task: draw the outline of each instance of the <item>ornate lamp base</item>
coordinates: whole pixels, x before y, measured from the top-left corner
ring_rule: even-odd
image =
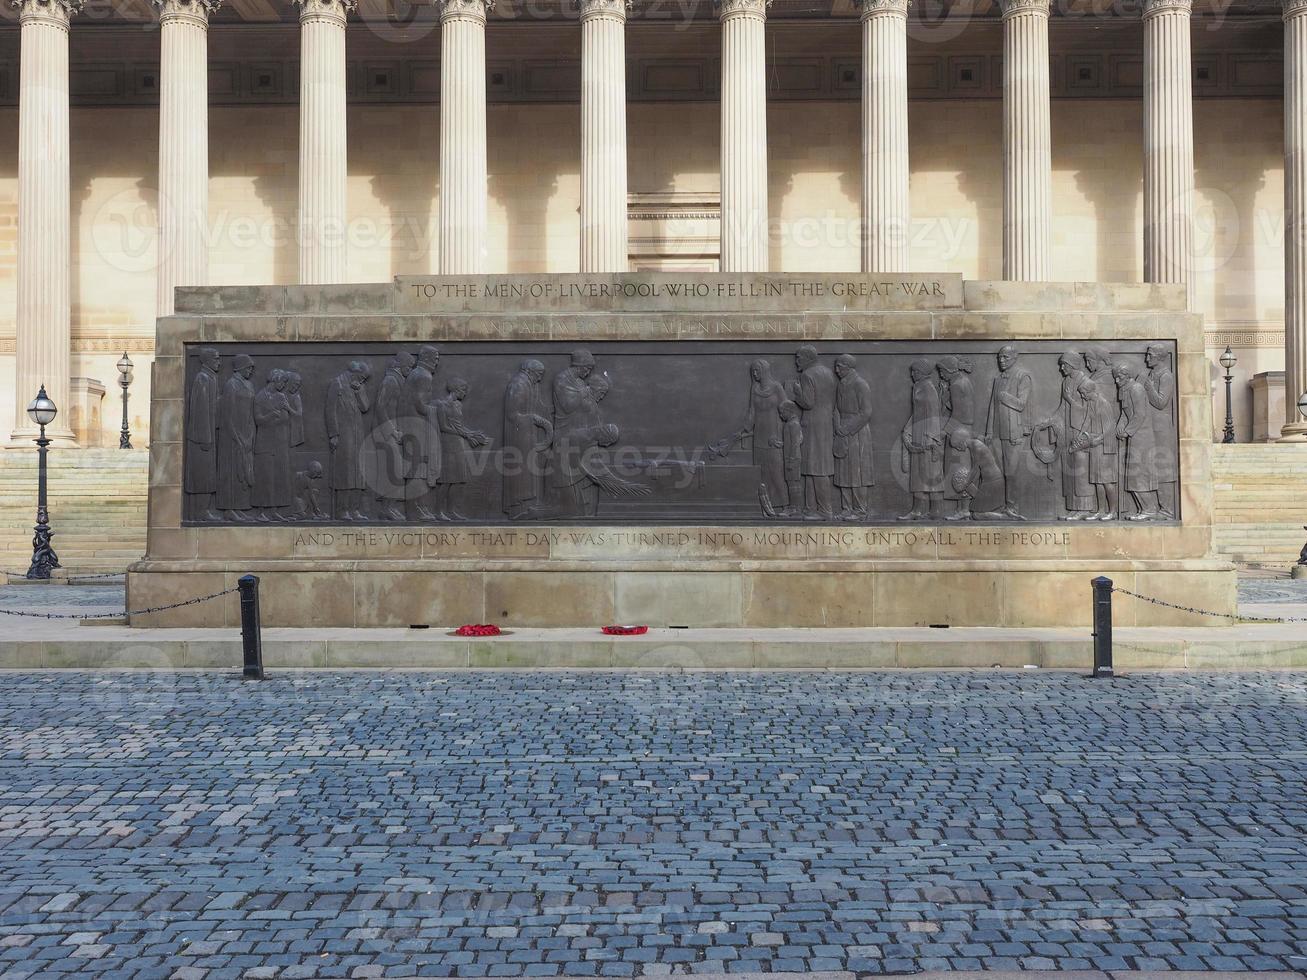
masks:
[[[52,532],[48,526],[38,525],[35,529],[35,535],[33,541],[33,557],[26,578],[36,580],[47,580],[51,578],[53,570],[61,567],[58,557],[51,544]]]

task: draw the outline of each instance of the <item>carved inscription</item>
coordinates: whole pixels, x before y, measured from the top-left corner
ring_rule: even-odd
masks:
[[[484,281],[438,282],[409,282],[410,298],[418,300],[605,300],[628,299],[671,300],[777,300],[791,298],[811,298],[910,300],[921,297],[945,298],[945,281],[938,279],[903,279],[891,281],[834,281],[802,280],[781,282],[752,280],[717,282],[694,280],[663,282],[652,281],[574,282],[560,281],[556,278],[527,281],[501,280],[487,276]]]
[[[403,314],[492,314],[498,312],[520,316],[545,313],[639,314],[678,313],[738,313],[753,316],[782,313],[961,309],[963,298],[962,277],[950,274],[859,275],[786,273],[733,274],[729,273],[635,273],[610,275],[545,275],[517,274],[474,276],[400,277],[395,284],[395,312]]]
[[[721,528],[658,530],[611,527],[588,529],[519,528],[455,529],[363,527],[305,528],[295,533],[294,552],[303,557],[361,559],[378,555],[409,558],[454,558],[471,555],[495,558],[541,558],[566,555],[654,560],[691,555],[699,559],[767,558],[829,558],[839,560],[874,560],[898,557],[934,558],[957,548],[971,557],[1057,557],[1073,544],[1073,531],[1060,529],[983,527],[863,528]]]

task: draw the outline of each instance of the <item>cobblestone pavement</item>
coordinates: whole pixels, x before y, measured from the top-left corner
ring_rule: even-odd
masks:
[[[1307,579],[1293,579],[1285,578],[1241,578],[1239,584],[1239,599],[1241,603],[1282,603],[1307,604]]]
[[[1307,674],[1146,674],[1097,683],[1068,672],[299,673],[256,684],[190,673],[6,673],[0,704],[0,976],[245,977],[606,975],[848,969],[869,974],[942,969],[1264,970],[1307,968]]]
[[[89,614],[124,611],[125,587],[121,581],[86,585],[50,585],[40,586],[14,585],[0,586],[0,610]],[[0,616],[0,624],[8,618]]]

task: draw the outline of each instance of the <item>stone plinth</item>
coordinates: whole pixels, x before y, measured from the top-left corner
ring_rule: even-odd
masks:
[[[159,321],[155,366],[149,546],[129,577],[129,607],[155,606],[224,589],[247,571],[262,577],[264,624],[271,626],[398,626],[492,621],[518,627],[593,626],[625,621],[691,627],[1088,626],[1091,578],[1104,573],[1128,590],[1219,613],[1235,610],[1235,572],[1212,554],[1207,372],[1200,318],[1186,312],[1182,286],[971,282],[952,276],[629,274],[401,278],[392,284],[326,287],[243,287],[178,290],[178,314]],[[325,382],[312,380],[311,358],[329,355],[340,363],[446,344],[434,394],[444,396],[448,380],[507,346],[517,358],[537,349],[552,356],[544,389],[565,372],[555,351],[593,346],[604,372],[611,347],[612,387],[601,410],[633,431],[640,420],[619,415],[640,380],[618,357],[675,350],[688,358],[723,350],[766,350],[781,382],[792,385],[793,359],[775,354],[812,344],[825,362],[862,345],[883,344],[897,356],[938,363],[956,355],[973,359],[976,442],[986,442],[995,350],[1009,343],[1027,352],[1104,350],[1142,375],[1146,347],[1163,350],[1171,371],[1169,416],[1174,516],[1134,522],[1054,519],[1073,503],[1056,460],[1026,463],[1022,506],[1039,496],[1038,521],[985,513],[947,523],[934,504],[921,520],[883,519],[915,508],[912,442],[927,381],[898,368],[882,379],[875,356],[860,356],[857,368],[876,383],[874,437],[878,475],[869,516],[763,515],[754,490],[735,501],[745,508],[732,520],[640,520],[640,504],[604,502],[595,515],[458,522],[366,513],[362,521],[273,515],[267,525],[206,519],[189,491],[187,410],[202,350],[221,351],[220,383],[227,383],[239,350],[277,354],[304,374],[304,447],[318,445]],[[1048,440],[1061,389],[1055,358],[1023,352],[1035,377],[1028,427]],[[1122,625],[1211,625],[1211,619],[1122,599],[1117,614]],[[132,625],[231,625],[226,603],[195,606],[138,620]],[[496,398],[468,398],[465,420],[498,442],[504,435]],[[720,382],[744,416],[753,388],[733,371]],[[364,387],[369,405],[382,403],[383,362],[376,362]],[[263,392],[273,371],[257,365],[252,390]],[[666,412],[691,403],[668,386]],[[1002,475],[986,464],[982,487],[993,489]],[[723,426],[709,419],[701,425],[707,438]],[[468,512],[491,513],[482,500]]]
[[[1254,376],[1251,383],[1253,399],[1253,426],[1252,441],[1256,443],[1279,442],[1284,424],[1286,405],[1285,372],[1272,371],[1260,373]]]

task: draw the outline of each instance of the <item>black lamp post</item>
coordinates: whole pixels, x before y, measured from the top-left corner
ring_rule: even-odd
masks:
[[[119,449],[125,450],[132,449],[129,425],[128,405],[130,385],[133,379],[133,364],[125,351],[123,356],[117,363],[117,367],[120,377],[120,385],[122,389],[122,422]]]
[[[61,567],[57,556],[51,545],[52,532],[49,524],[47,504],[47,453],[51,440],[46,438],[45,427],[57,417],[57,407],[47,395],[43,384],[37,396],[28,406],[27,413],[32,421],[39,426],[39,437],[35,440],[38,447],[38,502],[32,560],[26,578],[30,580],[49,580],[53,570]]]
[[[1225,368],[1226,398],[1226,413],[1223,444],[1235,444],[1234,421],[1232,411],[1232,392],[1233,370],[1237,362],[1237,357],[1228,345],[1226,349],[1220,357],[1219,362]]]

